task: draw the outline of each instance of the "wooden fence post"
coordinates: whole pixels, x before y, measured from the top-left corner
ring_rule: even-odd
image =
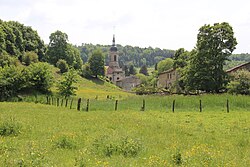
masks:
[[[229,113],[229,100],[227,98],[227,113]]]
[[[50,97],[46,96],[47,104],[49,104],[49,98]]]
[[[78,100],[77,106],[77,110],[80,111],[81,99],[80,97]]]
[[[173,114],[175,110],[175,100],[173,100],[172,109]]]
[[[142,103],[141,111],[145,111],[145,100],[143,98],[143,105]]]
[[[200,106],[200,112],[202,112],[202,102],[200,98],[199,102]]]
[[[61,101],[61,106],[63,106],[63,97]]]
[[[72,109],[73,99],[72,97],[70,105],[70,109]]]
[[[88,112],[89,110],[89,99],[87,99],[86,111]]]
[[[59,98],[57,98],[57,108],[59,105]]]
[[[65,106],[66,108],[68,104],[68,99],[66,99]]]
[[[54,105],[54,98],[52,97],[51,96],[52,100],[52,105]]]
[[[117,111],[118,101],[117,99],[115,102],[115,111]]]

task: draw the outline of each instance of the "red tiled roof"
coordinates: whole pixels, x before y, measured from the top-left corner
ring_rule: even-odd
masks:
[[[228,70],[226,70],[227,73],[237,70],[242,67],[246,66],[246,65],[250,64],[250,62],[246,62],[248,63],[241,64],[232,68]]]

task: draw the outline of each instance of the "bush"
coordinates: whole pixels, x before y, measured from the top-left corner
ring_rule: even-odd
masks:
[[[33,51],[28,51],[30,52],[25,52],[24,56],[22,58],[22,62],[27,66],[28,66],[32,63],[37,63],[38,61],[38,55]]]
[[[9,120],[6,120],[0,124],[0,136],[9,136],[14,135],[14,136],[18,135],[21,131],[21,125],[17,122],[16,122],[14,118],[10,118]]]
[[[69,69],[69,67],[66,61],[61,59],[59,59],[56,64],[56,65],[60,70],[61,73],[64,73],[68,71]]]
[[[95,149],[96,152],[100,154],[105,156],[110,157],[114,155],[122,155],[125,157],[134,157],[138,155],[142,148],[142,146],[141,141],[130,138],[127,137],[112,141],[108,136],[103,136],[96,140],[95,140],[93,145]]]
[[[0,66],[3,67],[8,66],[15,65],[19,64],[16,62],[18,62],[17,58],[13,57],[12,57],[6,53],[1,53],[0,56]]]
[[[53,77],[50,65],[48,63],[44,63],[40,62],[39,63],[31,64],[28,68],[28,70],[30,74],[29,78],[30,88],[44,93],[48,92],[51,87],[53,83]]]
[[[85,78],[87,78],[87,79],[92,77],[91,74],[90,65],[87,63],[85,63],[82,67],[82,71],[80,75]]]
[[[54,145],[56,148],[63,149],[72,149],[76,148],[76,145],[74,141],[67,136],[63,136],[65,135],[61,136],[56,140],[54,141]]]
[[[26,78],[23,74],[24,69],[22,67],[18,67],[11,65],[13,66],[6,66],[3,68],[0,67],[0,101],[6,100],[11,97],[15,96],[26,84]]]
[[[250,93],[250,72],[245,70],[242,70],[238,71],[232,74],[232,79],[228,85],[228,92],[232,94],[240,94],[249,95]]]

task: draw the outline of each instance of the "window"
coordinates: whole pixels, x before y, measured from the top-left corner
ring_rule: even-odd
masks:
[[[110,77],[109,80],[112,81],[112,77]]]
[[[117,55],[114,55],[114,61],[117,61]]]
[[[117,80],[119,80],[119,77],[117,77]]]

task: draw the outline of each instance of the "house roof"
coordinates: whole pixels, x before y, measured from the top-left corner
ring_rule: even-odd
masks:
[[[242,67],[246,66],[246,65],[250,64],[250,62],[246,62],[248,63],[244,63],[234,67],[230,69],[226,70],[227,73],[237,70]]]
[[[173,71],[176,71],[174,70],[176,69],[172,68],[168,70],[163,72],[159,73],[159,75],[169,73]]]

